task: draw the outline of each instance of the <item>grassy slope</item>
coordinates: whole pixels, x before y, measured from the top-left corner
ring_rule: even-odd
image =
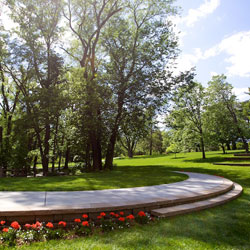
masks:
[[[51,241],[47,243],[39,243],[29,246],[25,246],[19,249],[78,249],[98,249],[102,250],[109,249],[175,249],[196,249],[250,249],[250,167],[239,167],[217,166],[210,164],[215,161],[220,161],[223,155],[217,152],[211,152],[207,154],[208,159],[201,161],[199,153],[179,154],[177,160],[172,156],[154,158],[144,158],[117,160],[118,170],[122,169],[122,166],[130,166],[136,170],[140,166],[145,166],[146,170],[149,166],[156,172],[162,169],[175,170],[179,169],[197,172],[214,174],[226,177],[242,185],[244,189],[244,193],[237,200],[230,202],[225,205],[199,212],[161,220],[152,224],[144,226],[138,226],[127,230],[117,231],[100,235],[94,235],[90,237],[72,240]]]

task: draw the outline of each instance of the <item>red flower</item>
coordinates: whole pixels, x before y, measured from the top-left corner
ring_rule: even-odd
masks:
[[[102,216],[97,216],[97,219],[102,219]]]
[[[106,215],[103,211],[102,213],[101,211],[100,216],[105,217]]]
[[[46,225],[46,227],[51,228],[53,228],[55,226],[50,222],[49,221]]]
[[[2,232],[3,231],[4,232],[8,232],[10,230],[7,228],[3,228]]]
[[[27,229],[30,229],[31,227],[31,225],[30,224],[26,224],[23,226]]]
[[[42,222],[41,224],[38,220],[36,223],[31,225],[32,229],[40,229],[42,226]]]
[[[110,212],[111,217],[112,216],[115,216],[115,213],[114,212]]]
[[[87,214],[83,214],[82,216],[85,220],[86,218],[87,220],[88,216]]]
[[[15,221],[11,223],[11,227],[17,230],[21,227],[17,221]]]
[[[138,215],[141,217],[145,217],[147,215],[142,211],[140,211],[139,213],[138,211]]]
[[[77,218],[74,220],[74,222],[79,223],[81,222],[81,219]]]
[[[88,221],[83,221],[82,224],[82,226],[89,226],[89,225]]]
[[[132,220],[134,219],[134,216],[131,214],[129,215],[125,218]]]
[[[3,225],[7,222],[5,221],[0,221],[0,224]]]
[[[121,211],[119,214],[122,216],[124,216],[124,212]]]
[[[42,227],[42,222],[41,224],[38,220],[35,225],[36,225],[36,229],[37,227],[38,229]]]
[[[121,217],[117,220],[124,222],[125,220],[125,218]]]
[[[117,218],[119,218],[119,214],[117,214],[113,215]]]
[[[66,227],[67,223],[63,221],[60,221],[58,224],[59,226]]]

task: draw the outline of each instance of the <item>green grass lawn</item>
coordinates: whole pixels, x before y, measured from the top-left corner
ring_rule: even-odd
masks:
[[[135,168],[132,166],[120,166],[115,169],[116,170],[93,173],[87,173],[75,176],[58,176],[29,178],[19,177],[0,178],[0,191],[71,191],[92,190],[109,189],[133,187],[147,186],[177,182],[187,179],[186,175],[171,172],[166,168],[162,166],[156,166],[153,168],[149,166],[139,166]]]
[[[20,249],[48,249],[52,250],[71,249],[88,249],[99,250],[111,249],[116,250],[125,249],[129,250],[148,249],[168,249],[172,250],[181,249],[200,250],[209,249],[240,249],[250,250],[250,167],[215,166],[211,163],[215,162],[222,161],[225,156],[218,152],[209,152],[205,160],[200,159],[201,153],[196,153],[178,154],[176,160],[173,155],[158,157],[140,157],[133,159],[122,159],[114,161],[118,166],[117,170],[113,173],[100,173],[107,178],[99,181],[103,183],[112,177],[123,176],[124,171],[131,173],[127,177],[133,174],[134,178],[141,179],[146,179],[149,186],[151,177],[157,181],[157,175],[160,182],[161,182],[164,171],[167,175],[168,170],[183,170],[195,172],[213,174],[226,177],[238,183],[243,186],[244,192],[239,198],[224,205],[214,208],[199,212],[163,219],[145,226],[136,226],[130,229],[114,231],[110,233],[96,234],[88,237],[71,240],[50,241],[45,243],[35,243],[30,246],[17,247]],[[99,177],[95,177],[93,173],[90,178],[97,181]],[[123,177],[119,181],[128,182]],[[110,179],[110,183],[118,183],[116,180],[112,181]],[[98,183],[98,187],[106,185]],[[225,157],[232,156],[228,154]],[[115,186],[118,184],[111,184]]]

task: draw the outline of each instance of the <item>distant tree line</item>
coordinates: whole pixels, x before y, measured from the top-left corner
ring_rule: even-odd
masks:
[[[228,83],[225,75],[218,75],[212,77],[211,81],[208,82],[207,88],[203,87],[200,83],[196,82],[191,83],[188,87],[180,88],[175,92],[171,108],[168,110],[168,114],[166,118],[166,123],[171,132],[172,136],[171,147],[175,148],[175,151],[191,151],[193,150],[202,152],[202,158],[205,158],[205,150],[214,150],[221,148],[225,154],[225,150],[236,149],[236,144],[242,144],[241,148],[244,148],[248,153],[248,141],[250,137],[249,114],[250,108],[249,110],[250,101],[239,102],[233,92],[233,86]]]
[[[228,83],[225,75],[216,75],[210,80],[207,87],[203,87],[200,83],[190,80],[189,84],[183,86],[176,89],[172,92],[171,99],[165,107],[165,122],[161,124],[159,129],[159,122],[157,122],[156,115],[148,112],[146,117],[142,117],[138,116],[126,122],[126,126],[120,135],[120,139],[117,144],[117,154],[132,157],[135,155],[146,154],[150,155],[155,154],[189,152],[202,152],[202,158],[206,157],[206,151],[215,150],[221,150],[225,154],[227,150],[245,149],[248,153],[248,143],[250,136],[250,126],[249,122],[250,116],[250,100],[239,102],[233,92],[233,86]],[[248,93],[250,96],[250,89]]]

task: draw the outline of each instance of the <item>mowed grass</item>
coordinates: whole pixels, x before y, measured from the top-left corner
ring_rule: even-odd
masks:
[[[112,171],[108,171],[92,173],[87,173],[75,176],[64,176],[42,177],[30,178],[18,177],[0,178],[0,191],[74,191],[95,190],[108,189],[123,188],[134,187],[147,186],[177,182],[187,179],[186,175],[171,172],[166,168],[162,166],[157,166],[153,168],[149,166],[139,166],[135,168],[131,166],[121,166]]]
[[[62,250],[70,249],[117,250],[168,249],[173,250],[180,249],[197,250],[212,249],[228,249],[250,250],[250,167],[214,166],[212,162],[222,161],[225,156],[218,152],[209,152],[205,160],[200,159],[201,153],[196,153],[178,154],[176,160],[173,155],[161,157],[140,157],[133,159],[125,159],[115,160],[118,166],[117,171],[122,171],[128,169],[132,169],[136,173],[138,169],[145,169],[145,173],[154,175],[158,172],[159,176],[163,174],[162,170],[184,170],[188,171],[213,174],[226,177],[242,185],[244,189],[243,193],[239,198],[224,205],[214,208],[202,211],[170,218],[162,219],[144,226],[137,226],[124,230],[120,230],[109,233],[100,234],[96,233],[92,236],[71,240],[52,241],[41,243],[35,243],[28,246],[17,247],[17,249],[31,249]],[[146,177],[143,174],[141,178]]]

